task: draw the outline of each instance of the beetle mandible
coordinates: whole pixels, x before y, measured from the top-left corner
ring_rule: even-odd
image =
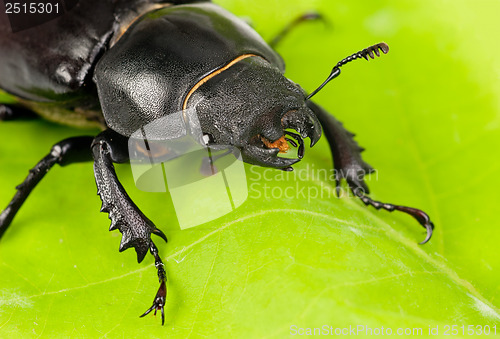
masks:
[[[34,114],[50,120],[74,126],[98,126],[103,130],[99,135],[68,138],[54,145],[50,151],[29,173],[8,205],[0,215],[0,237],[4,234],[16,214],[32,190],[54,164],[65,166],[76,162],[93,161],[96,184],[102,203],[102,212],[110,213],[111,229],[123,233],[119,251],[134,247],[139,264],[149,251],[154,258],[160,285],[152,305],[142,316],[154,311],[161,311],[163,325],[166,294],[166,275],[165,268],[151,234],[167,239],[164,233],[153,224],[132,201],[116,176],[113,164],[129,162],[128,138],[138,129],[173,112],[194,108],[200,122],[203,134],[210,145],[230,145],[238,149],[247,163],[289,171],[304,156],[304,139],[309,137],[311,147],[319,140],[322,130],[329,142],[337,175],[337,190],[342,179],[346,180],[350,189],[365,205],[390,211],[397,210],[413,216],[428,232],[423,244],[430,239],[434,227],[427,214],[418,209],[375,201],[371,199],[363,176],[374,169],[360,158],[362,149],[340,122],[309,99],[339,74],[341,67],[352,60],[378,56],[389,51],[385,42],[373,45],[338,62],[325,82],[309,95],[299,86],[285,77],[283,60],[248,24],[209,1],[197,0],[146,1],[138,0],[83,0],[60,17],[36,27],[13,33],[6,15],[0,12],[0,88],[17,98],[17,105],[0,104],[0,120],[12,120]],[[298,148],[296,159],[277,156],[291,146]]]

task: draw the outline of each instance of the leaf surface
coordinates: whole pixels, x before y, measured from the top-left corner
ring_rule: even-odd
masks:
[[[168,195],[135,190],[128,165],[118,166],[118,173],[135,202],[168,235],[168,245],[156,240],[166,264],[169,279],[165,327],[160,326],[160,319],[137,317],[150,306],[158,285],[151,256],[138,266],[133,250],[118,253],[120,233],[107,231],[110,221],[100,212],[91,164],[78,164],[65,168],[55,167],[35,190],[0,243],[0,337],[38,336],[55,337],[137,336],[186,338],[207,337],[288,337],[295,328],[367,326],[373,328],[422,328],[425,335],[430,327],[439,326],[441,336],[445,325],[495,325],[500,321],[498,286],[500,267],[497,203],[500,138],[500,65],[498,61],[499,3],[488,1],[471,2],[435,1],[255,1],[251,2],[219,0],[220,4],[241,16],[252,17],[254,27],[269,41],[291,18],[312,8],[325,15],[327,23],[309,22],[292,32],[278,48],[287,63],[287,76],[310,92],[321,83],[338,60],[374,43],[386,41],[391,49],[389,54],[371,62],[359,61],[344,67],[342,75],[314,98],[357,135],[356,140],[367,149],[363,159],[379,170],[367,180],[375,199],[422,208],[428,212],[437,227],[432,241],[422,247],[417,244],[424,236],[423,230],[411,217],[366,208],[354,198],[335,198],[330,177],[331,159],[325,139],[309,150],[293,174],[247,166],[249,199],[235,212],[196,228],[180,231]],[[5,206],[30,168],[49,151],[51,145],[66,137],[91,133],[40,121],[0,123],[0,202]]]

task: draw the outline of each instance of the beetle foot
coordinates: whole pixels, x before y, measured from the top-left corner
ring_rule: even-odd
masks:
[[[384,209],[390,212],[397,210],[407,214],[411,216],[417,220],[426,230],[426,238],[418,244],[424,244],[428,242],[431,238],[434,230],[434,225],[430,218],[426,213],[421,210],[414,208],[409,207],[390,204],[377,201],[373,200],[362,193],[362,190],[358,188],[353,188],[351,185],[351,189],[354,194],[361,199],[366,206],[370,205],[377,209]]]
[[[155,260],[155,266],[157,270],[157,273],[160,284],[160,286],[154,299],[151,307],[147,311],[143,313],[140,317],[144,317],[152,311],[154,310],[154,315],[156,316],[157,311],[161,311],[162,321],[162,325],[164,325],[165,317],[164,313],[164,309],[166,298],[167,291],[166,286],[166,274],[163,263],[159,255],[158,250],[154,243],[151,240],[150,245],[150,253],[154,256]]]
[[[161,311],[162,323],[162,325],[164,325],[165,317],[164,312],[164,308],[166,297],[166,285],[165,280],[162,280],[159,288],[152,305],[147,311],[143,313],[140,317],[143,317],[150,313],[150,312],[154,310],[154,315],[156,316],[157,311]]]

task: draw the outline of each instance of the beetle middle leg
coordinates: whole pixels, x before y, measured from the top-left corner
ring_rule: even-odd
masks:
[[[59,142],[52,147],[51,151],[30,170],[28,175],[22,183],[16,187],[17,191],[9,204],[0,214],[0,238],[4,234],[11,222],[31,192],[42,179],[49,170],[56,164],[63,166],[73,163],[91,161],[90,146],[94,137],[82,136],[84,137],[77,137],[69,138]]]
[[[296,18],[288,24],[270,41],[268,43],[272,48],[276,48],[279,44],[286,36],[290,34],[290,32],[300,25],[305,22],[312,21],[320,20],[324,21],[325,19],[318,13],[313,11],[304,13]]]
[[[154,309],[162,312],[162,325],[164,321],[164,309],[166,294],[166,275],[163,263],[158,253],[158,249],[151,239],[151,234],[157,235],[167,241],[166,236],[141,212],[128,195],[118,179],[112,162],[121,163],[129,161],[128,148],[128,139],[111,130],[107,130],[98,135],[92,143],[92,151],[94,159],[94,170],[98,193],[102,201],[101,212],[107,212],[111,221],[110,231],[117,229],[123,234],[119,250],[121,252],[130,247],[135,247],[138,263],[142,262],[148,251],[155,257],[155,265],[160,283],[160,287],[152,305],[142,316],[146,315]]]
[[[4,104],[0,104],[0,121],[21,120],[27,120],[36,119],[38,116],[32,111],[26,108],[16,105]]]
[[[426,230],[427,236],[420,244],[423,244],[430,240],[433,232],[434,226],[428,215],[419,209],[376,201],[367,196],[369,190],[364,180],[365,175],[373,172],[375,170],[361,158],[361,153],[364,149],[357,144],[353,137],[354,135],[345,129],[342,124],[322,108],[309,100],[307,104],[317,116],[322,126],[327,139],[330,146],[334,162],[337,196],[340,192],[340,180],[345,179],[354,195],[359,198],[367,206],[372,206],[377,209],[384,209],[390,212],[395,211],[400,211],[410,215],[416,219]]]

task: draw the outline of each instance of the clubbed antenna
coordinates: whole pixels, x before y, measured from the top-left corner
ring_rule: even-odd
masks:
[[[326,80],[316,89],[310,94],[306,98],[307,101],[316,94],[329,82],[333,79],[340,75],[340,67],[352,61],[360,58],[364,58],[365,60],[369,60],[368,57],[374,60],[375,56],[380,57],[380,50],[385,54],[387,54],[389,50],[389,47],[386,43],[382,42],[375,45],[369,47],[357,52],[342,60],[337,63],[333,68],[330,74]]]

